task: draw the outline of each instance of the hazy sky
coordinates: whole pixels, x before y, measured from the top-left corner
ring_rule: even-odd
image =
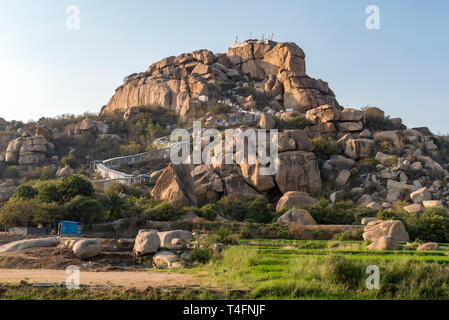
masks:
[[[416,0],[350,0],[232,1],[173,0],[167,1],[133,0],[123,1],[107,0],[0,0],[0,118],[26,120],[67,113],[80,114],[86,111],[97,112],[110,98],[125,76],[135,72],[145,71],[150,64],[164,57],[204,48],[217,52],[225,52],[238,35],[240,40],[274,33],[276,41],[295,41],[306,53],[307,72],[310,76],[328,81],[341,105],[359,108],[367,104],[381,107],[392,117],[402,117],[407,126],[428,126],[437,133],[449,133],[449,126],[445,124],[449,115],[449,0],[422,1]],[[364,26],[367,15],[364,11],[368,5],[377,5],[380,10],[380,30],[369,30]],[[66,30],[66,8],[73,4],[80,8],[80,30]]]

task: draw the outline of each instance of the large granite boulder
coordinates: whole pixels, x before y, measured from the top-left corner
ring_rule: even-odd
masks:
[[[276,160],[278,170],[276,174],[275,179],[280,191],[284,194],[290,191],[300,191],[312,193],[318,193],[321,189],[321,180],[319,168],[317,160],[313,153],[301,151],[291,151],[289,152],[281,153]]]
[[[364,229],[363,238],[365,241],[369,240],[373,241],[383,236],[394,237],[398,241],[410,241],[409,235],[404,225],[401,221],[395,220],[377,220],[369,223]]]
[[[316,222],[311,215],[307,210],[295,208],[291,208],[291,209],[284,213],[277,221],[281,224],[287,224],[312,225],[316,225]]]
[[[5,160],[9,164],[31,165],[38,164],[48,156],[52,154],[54,147],[44,136],[39,135],[33,136],[26,135],[10,142],[7,148]]]
[[[102,251],[102,246],[100,242],[100,241],[94,239],[91,239],[87,240],[81,240],[75,243],[72,250],[75,255],[76,256],[81,259],[85,260],[98,256]]]
[[[296,150],[299,151],[304,151],[313,152],[315,148],[311,141],[310,141],[309,137],[305,131],[303,130],[285,130],[284,133],[285,134],[296,142]]]
[[[240,175],[232,174],[232,175],[225,177],[223,180],[225,188],[225,193],[229,200],[234,201],[240,201],[247,197],[258,198],[264,200],[265,198],[245,181],[245,179]]]
[[[257,190],[257,191],[262,192],[268,191],[275,188],[275,184],[274,179],[272,175],[261,175],[261,165],[257,160],[256,164],[248,164],[248,162],[243,162],[239,164],[241,169],[242,175],[247,183]]]
[[[213,166],[204,164],[205,165],[200,165],[194,168],[191,173],[194,184],[194,190],[197,201],[199,205],[203,205],[207,203],[214,202],[218,200],[220,196],[224,191],[223,183],[219,175],[214,171]]]
[[[368,158],[372,156],[374,150],[375,142],[374,140],[368,139],[356,139],[350,138],[346,141],[345,154],[346,156],[355,160],[363,158]]]
[[[137,256],[141,256],[157,252],[161,245],[161,241],[157,230],[140,230],[135,240],[133,251]]]
[[[176,165],[170,164],[160,176],[151,192],[151,196],[158,202],[166,201],[171,203],[174,207],[179,208],[186,206],[198,206],[194,192],[195,188],[191,174],[191,169],[189,165]]]
[[[288,192],[282,196],[279,200],[277,204],[276,210],[279,212],[283,210],[284,209],[288,209],[299,206],[312,206],[317,204],[318,202],[319,201],[312,197],[308,194],[304,192],[292,191],[293,192]]]

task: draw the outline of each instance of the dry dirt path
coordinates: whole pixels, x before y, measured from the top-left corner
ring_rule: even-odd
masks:
[[[80,284],[92,286],[98,285],[113,286],[121,286],[127,288],[145,289],[149,287],[182,286],[187,286],[198,285],[199,281],[192,276],[174,273],[150,272],[146,271],[132,272],[125,271],[123,272],[102,272],[80,271]],[[53,283],[51,284],[65,283],[67,279],[70,275],[63,270],[31,270],[9,269],[0,269],[0,283],[19,284],[23,279],[30,283]]]

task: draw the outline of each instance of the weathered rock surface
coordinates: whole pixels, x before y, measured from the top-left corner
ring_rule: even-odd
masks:
[[[214,170],[212,166],[204,164],[196,167],[192,171],[192,178],[194,183],[195,193],[196,198],[199,205],[203,205],[207,203],[213,202],[219,199],[219,197],[224,191],[223,183],[220,177]]]
[[[54,148],[52,144],[43,136],[37,135],[39,136],[26,136],[18,138],[10,142],[7,148],[6,155],[5,159],[8,164],[12,164],[29,165],[38,164],[48,156],[52,154]]]
[[[54,247],[58,246],[60,242],[58,238],[46,238],[26,240],[22,240],[9,243],[4,245],[0,247],[0,253],[13,252],[21,250],[30,249],[28,248],[49,247]]]
[[[143,107],[153,107],[160,106],[177,112],[182,116],[199,117],[205,115],[209,107],[220,94],[220,90],[217,85],[217,81],[224,81],[234,78],[248,77],[255,79],[261,79],[261,87],[268,96],[279,96],[286,107],[306,111],[324,105],[338,106],[333,93],[326,82],[308,77],[305,73],[305,54],[296,44],[289,42],[283,43],[256,41],[250,40],[232,46],[226,55],[222,54],[214,55],[210,50],[199,50],[192,53],[187,53],[174,57],[168,57],[150,66],[147,71],[130,75],[116,91],[114,95],[103,109],[102,114],[111,113],[115,110],[125,111],[136,106]],[[270,123],[264,115],[261,127],[269,127]],[[199,101],[199,96],[208,96],[210,103]]]
[[[311,225],[316,225],[316,222],[308,211],[303,209],[293,208],[292,208],[282,215],[277,221],[281,224],[290,224]]]
[[[438,251],[440,249],[438,243],[433,242],[429,242],[422,245],[417,248],[417,251]]]
[[[276,209],[278,212],[283,210],[284,209],[288,209],[299,206],[312,206],[317,204],[319,202],[315,198],[311,197],[308,193],[295,191],[291,191],[284,194],[282,198],[278,201]]]
[[[192,239],[192,234],[190,231],[182,230],[176,230],[172,231],[160,232],[158,234],[160,241],[160,246],[163,247],[169,247],[172,243],[173,239],[178,239],[182,240],[187,241]]]
[[[102,248],[101,243],[97,240],[92,239],[90,240],[81,240],[75,243],[75,244],[72,249],[74,254],[79,258],[84,259],[89,259],[97,256],[101,254]]]
[[[101,121],[96,121],[92,119],[88,118],[86,118],[78,124],[74,132],[74,134],[92,133],[99,133],[106,134],[108,131],[108,125],[107,125]]]
[[[180,257],[176,254],[172,252],[168,251],[160,251],[153,256],[153,262],[156,267],[162,269],[178,267],[182,266],[182,264],[180,261]]]
[[[313,153],[300,151],[291,151],[289,152],[281,153],[276,160],[278,168],[275,179],[280,191],[284,194],[290,191],[300,191],[312,193],[320,192],[321,188],[321,180],[319,167],[315,156]]]
[[[409,236],[407,231],[404,225],[401,221],[393,220],[377,220],[369,223],[364,229],[363,238],[365,241],[370,240],[374,241],[379,238],[383,236],[394,237],[398,241],[410,241]]]
[[[381,237],[375,239],[373,243],[371,245],[367,246],[367,249],[372,250],[398,250],[398,242],[397,238],[390,236],[379,236]]]
[[[432,196],[428,188],[424,187],[410,194],[410,196],[414,203],[418,203],[422,205],[423,201],[427,201],[432,199]]]
[[[12,195],[17,187],[12,179],[7,179],[6,181],[0,184],[0,202],[7,201]]]
[[[353,139],[351,138],[346,141],[345,155],[350,158],[354,159],[367,158],[371,157],[374,150],[375,141],[368,139]]]
[[[164,171],[159,178],[151,193],[152,197],[159,202],[166,201],[170,202],[174,207],[181,208],[185,206],[198,206],[194,192],[194,185],[191,174],[191,169],[189,165],[176,165],[170,164]]]
[[[133,252],[138,256],[141,256],[157,252],[161,245],[160,237],[157,230],[140,230],[135,240]]]
[[[238,201],[242,200],[246,197],[250,197],[259,198],[263,199],[263,196],[259,193],[252,187],[248,185],[243,177],[239,175],[232,174],[232,175],[225,177],[223,180],[226,192],[226,196],[232,201]]]

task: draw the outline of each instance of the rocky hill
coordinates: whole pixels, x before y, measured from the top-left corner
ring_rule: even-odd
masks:
[[[252,81],[257,92],[266,95],[263,107],[270,107],[278,111],[282,106],[303,112],[326,104],[338,106],[333,93],[325,81],[312,79],[306,75],[305,56],[303,50],[293,43],[277,43],[270,41],[249,40],[242,43],[237,43],[229,49],[228,54],[215,54],[208,50],[200,50],[166,58],[150,66],[146,72],[139,73],[128,76],[102,111],[102,114],[137,106],[161,106],[175,111],[182,116],[201,117],[209,111],[209,107],[216,103],[221,98],[223,91],[220,85],[237,80]],[[208,103],[201,100],[202,96],[208,96]]]
[[[359,205],[374,210],[389,209],[397,205],[409,212],[423,211],[424,207],[449,206],[448,169],[449,139],[432,134],[427,128],[408,129],[399,118],[390,118],[378,107],[367,107],[359,109],[341,107],[326,81],[313,79],[306,74],[305,55],[302,49],[292,42],[278,43],[270,41],[249,40],[233,45],[226,54],[202,50],[166,58],[151,65],[147,71],[129,75],[97,116],[89,116],[84,119],[47,120],[37,124],[35,136],[20,129],[13,134],[15,127],[7,123],[8,134],[14,136],[1,159],[0,169],[13,166],[23,167],[51,163],[51,169],[62,176],[78,171],[90,176],[92,181],[110,178],[92,170],[91,161],[139,153],[161,147],[167,141],[162,136],[169,135],[172,129],[182,126],[187,127],[192,119],[201,119],[205,127],[227,128],[238,127],[261,129],[279,129],[277,173],[271,176],[260,175],[261,164],[236,163],[222,165],[215,155],[211,165],[167,166],[167,162],[135,163],[128,167],[123,163],[115,169],[123,171],[123,176],[133,177],[143,173],[150,177],[149,194],[158,202],[167,201],[180,208],[186,206],[202,206],[225,198],[231,201],[239,201],[247,197],[257,198],[276,207],[278,211],[301,205],[315,205],[321,197],[335,203],[344,200],[350,200]],[[14,184],[9,180],[3,186],[3,200],[10,193]]]

